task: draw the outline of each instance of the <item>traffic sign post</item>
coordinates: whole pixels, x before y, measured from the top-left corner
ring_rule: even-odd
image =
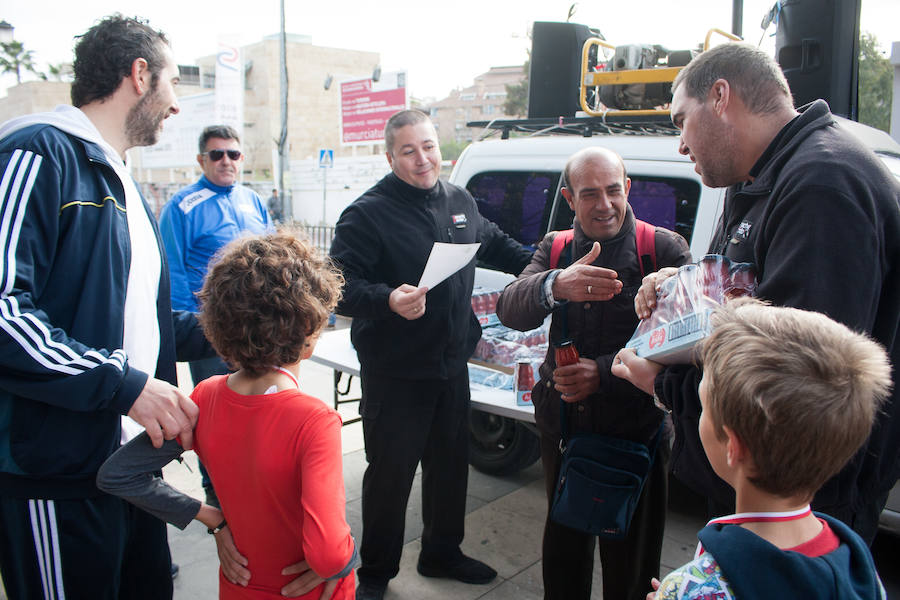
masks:
[[[322,221],[323,226],[327,224],[326,215],[327,180],[327,175],[328,169],[333,168],[334,162],[334,153],[333,149],[320,149],[318,154],[319,158],[318,161],[320,169],[323,169],[323,198]]]

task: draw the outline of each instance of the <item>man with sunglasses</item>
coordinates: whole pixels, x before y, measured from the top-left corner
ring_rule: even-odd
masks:
[[[252,190],[237,183],[243,159],[238,132],[228,125],[207,126],[200,135],[197,159],[203,174],[197,182],[178,191],[164,207],[160,216],[160,229],[170,269],[172,306],[176,309],[195,312],[199,310],[195,294],[202,286],[210,261],[219,249],[243,234],[257,234],[272,230],[272,225],[264,201]],[[194,384],[214,375],[228,373],[229,369],[218,356],[188,363]],[[201,464],[202,483],[209,503],[218,506],[218,501],[206,471]]]

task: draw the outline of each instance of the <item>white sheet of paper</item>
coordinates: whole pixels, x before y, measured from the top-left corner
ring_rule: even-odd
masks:
[[[455,244],[435,242],[433,246],[421,278],[417,287],[427,287],[431,289],[464,267],[474,258],[481,243],[463,244]]]

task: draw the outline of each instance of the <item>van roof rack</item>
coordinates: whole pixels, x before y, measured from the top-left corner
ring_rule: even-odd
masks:
[[[478,139],[484,139],[500,132],[501,139],[508,139],[511,132],[527,133],[534,136],[549,134],[567,134],[588,137],[598,134],[602,135],[617,134],[650,135],[678,135],[679,131],[671,122],[668,109],[664,111],[641,111],[639,112],[652,112],[657,114],[634,114],[638,111],[609,111],[606,115],[593,117],[584,116],[570,117],[546,118],[516,119],[468,122],[466,127],[481,128],[485,130]]]

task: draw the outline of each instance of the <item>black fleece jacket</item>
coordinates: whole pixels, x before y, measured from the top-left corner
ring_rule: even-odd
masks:
[[[340,314],[353,317],[350,336],[364,371],[410,380],[446,379],[459,373],[465,366],[481,335],[481,329],[471,307],[475,268],[474,261],[427,292],[425,314],[419,319],[407,320],[390,311],[388,300],[391,291],[403,284],[418,285],[434,242],[455,243],[482,243],[476,256],[479,260],[516,275],[530,262],[531,253],[478,213],[475,201],[465,189],[440,181],[430,190],[422,190],[406,183],[391,172],[344,210],[337,224],[330,254],[347,278],[343,297],[337,309]]]
[[[774,304],[821,312],[857,331],[866,332],[886,348],[891,357],[896,383],[900,352],[900,185],[877,157],[850,134],[840,129],[824,101],[817,101],[799,109],[801,114],[785,126],[753,167],[753,182],[735,185],[727,192],[723,214],[709,252],[723,254],[736,261],[755,263],[758,274],[758,296]],[[900,471],[900,386],[895,385],[893,393],[879,414],[870,437],[850,463],[818,492],[812,506],[820,510],[850,506],[854,510],[894,485]],[[722,502],[733,502],[733,491],[713,473],[700,444],[697,430],[700,408],[697,386],[700,377],[696,367],[680,365],[664,369],[656,380],[656,393],[673,411],[676,435],[672,459],[673,472],[693,488]]]

